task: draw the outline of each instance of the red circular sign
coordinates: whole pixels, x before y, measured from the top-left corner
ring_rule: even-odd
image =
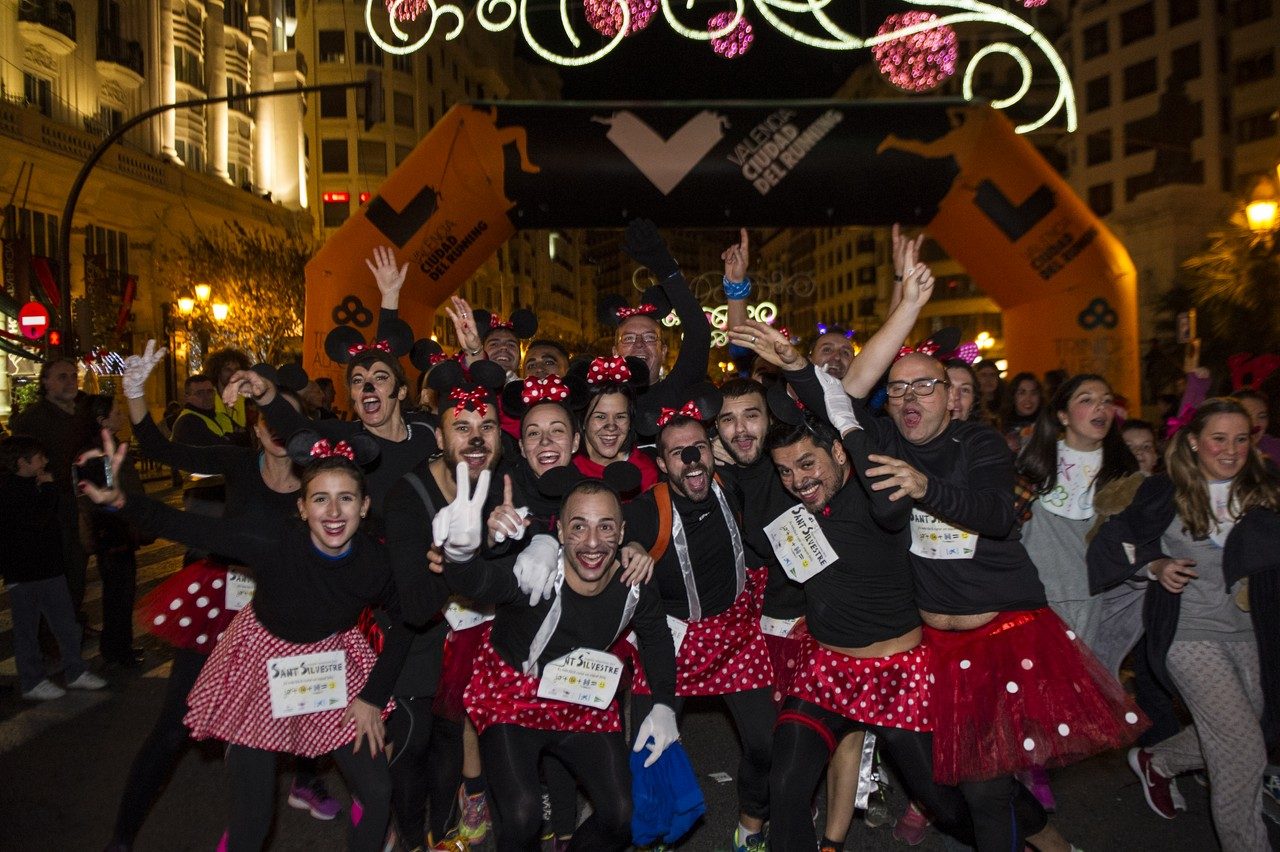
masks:
[[[37,340],[43,337],[49,327],[50,319],[49,313],[45,306],[38,302],[29,302],[22,307],[19,312],[19,324],[23,335],[33,340]]]

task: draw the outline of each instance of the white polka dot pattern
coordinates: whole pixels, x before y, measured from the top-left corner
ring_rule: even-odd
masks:
[[[209,639],[223,633],[235,613],[221,607],[226,592],[218,591],[225,588],[226,566],[208,559],[202,559],[185,566],[158,586],[141,601],[138,607],[139,619],[155,635],[177,647],[204,653],[211,651],[216,642]],[[197,638],[202,635],[206,638],[202,643]]]
[[[806,635],[806,656],[788,694],[817,705],[855,721],[919,732],[932,731],[928,678],[931,656],[923,643],[908,651],[886,657],[856,658],[829,650]]]

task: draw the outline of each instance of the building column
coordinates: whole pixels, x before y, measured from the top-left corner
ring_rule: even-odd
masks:
[[[205,23],[205,78],[206,90],[209,97],[224,97],[228,94],[226,85],[225,34],[225,9],[222,0],[207,0]],[[206,144],[208,167],[212,174],[230,182],[228,168],[228,106],[224,103],[207,106],[206,111]]]
[[[276,181],[275,142],[275,114],[276,98],[262,98],[255,101],[254,112],[255,126],[253,142],[254,158],[254,169],[257,185],[260,189],[274,193]],[[273,89],[273,50],[270,21],[263,16],[255,15],[250,18],[250,27],[252,42],[250,61],[250,88],[254,93]]]
[[[174,25],[175,5],[185,0],[160,0],[158,66],[159,70],[159,103],[171,104],[176,102],[176,71],[174,61]],[[163,155],[176,160],[177,154],[175,145],[177,114],[177,110],[168,110],[160,115],[160,149]]]

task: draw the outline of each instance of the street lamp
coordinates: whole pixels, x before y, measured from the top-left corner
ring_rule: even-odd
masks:
[[[1270,239],[1277,226],[1277,214],[1280,207],[1277,200],[1277,191],[1275,183],[1267,176],[1258,180],[1244,209],[1245,218],[1249,229],[1256,237],[1266,240]]]
[[[194,287],[195,296],[198,301],[203,303],[209,300],[211,293],[211,286],[206,283],[196,283]]]

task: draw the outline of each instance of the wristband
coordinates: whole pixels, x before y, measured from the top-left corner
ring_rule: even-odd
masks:
[[[475,350],[465,350],[468,356],[473,357],[477,357],[483,352],[483,348],[479,348]]]
[[[726,277],[722,277],[723,290],[726,298],[736,300],[746,299],[750,294],[752,287],[752,280],[748,277],[740,282],[731,281]]]

